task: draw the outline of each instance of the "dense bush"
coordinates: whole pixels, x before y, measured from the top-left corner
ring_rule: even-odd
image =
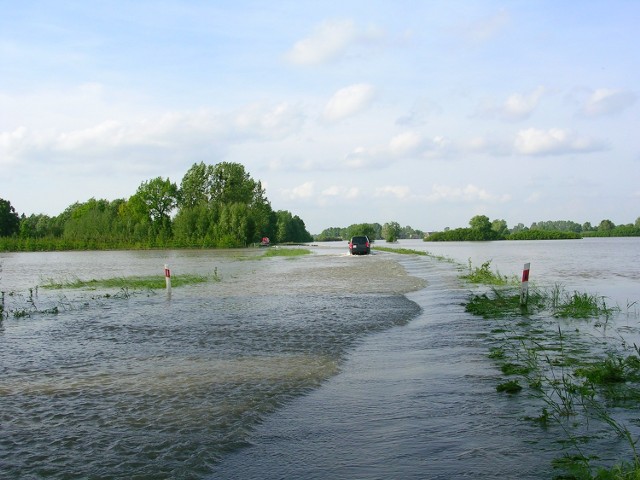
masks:
[[[8,201],[0,200],[0,251],[29,251],[81,249],[86,250],[133,248],[208,247],[242,247],[259,242],[262,237],[268,237],[275,243],[312,241],[302,219],[286,211],[273,211],[260,182],[254,181],[240,164],[224,162],[216,165],[194,164],[185,175],[180,186],[160,177],[142,183],[134,195],[127,199],[117,199],[113,201],[91,199],[83,203],[75,203],[58,216],[35,215],[18,217]]]
[[[572,232],[544,230],[528,230],[512,233],[505,238],[508,240],[545,240],[568,239],[580,239],[582,235]]]

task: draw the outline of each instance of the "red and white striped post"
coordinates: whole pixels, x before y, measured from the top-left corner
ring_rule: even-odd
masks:
[[[164,266],[165,279],[166,285],[166,289],[167,293],[171,294],[171,273],[168,265],[166,263]]]
[[[528,283],[530,267],[530,263],[526,263],[523,270],[522,277],[521,287],[520,302],[521,305],[526,305],[528,298]]]

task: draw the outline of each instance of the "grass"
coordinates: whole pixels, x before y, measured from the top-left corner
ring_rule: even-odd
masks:
[[[42,285],[43,288],[50,289],[87,289],[110,288],[141,290],[150,289],[162,289],[166,288],[166,282],[164,276],[155,275],[153,276],[142,276],[118,277],[103,279],[96,279],[86,280],[76,279],[69,281],[58,281],[51,279]],[[213,281],[221,281],[216,272],[211,275],[203,275],[189,274],[175,275],[171,277],[171,283],[172,287],[179,287]]]
[[[486,318],[494,318],[517,317],[544,313],[557,318],[574,318],[578,319],[601,318],[607,319],[621,310],[617,307],[608,306],[604,297],[585,293],[573,292],[565,292],[561,285],[556,285],[550,289],[530,289],[526,304],[521,305],[519,290],[512,288],[493,288],[487,293],[473,295],[465,306],[467,312]],[[496,279],[489,274],[489,285],[496,285]],[[488,275],[481,272],[480,277],[484,277]]]
[[[522,390],[522,387],[517,380],[510,380],[500,384],[496,388],[496,392],[504,392],[509,394],[513,394],[518,393]]]
[[[470,258],[468,264],[468,273],[462,276],[462,278],[472,283],[480,284],[501,286],[512,285],[518,282],[517,277],[507,277],[502,275],[498,272],[493,272],[490,268],[491,260],[485,262],[479,267],[473,267]]]
[[[609,325],[609,319],[620,312],[620,308],[607,305],[605,297],[575,291],[567,292],[561,284],[546,288],[531,288],[527,303],[521,306],[519,291],[511,280],[491,271],[489,261],[474,269],[469,261],[468,273],[462,277],[470,282],[489,286],[485,294],[471,294],[465,306],[467,312],[494,321],[488,339],[491,343],[488,355],[504,375],[495,388],[500,393],[528,395],[541,402],[541,415],[524,418],[546,429],[554,424],[565,438],[562,442],[569,452],[552,462],[555,469],[563,472],[553,478],[600,480],[605,479],[640,479],[640,456],[636,450],[637,440],[621,419],[633,415],[640,403],[640,347],[628,344],[620,333],[615,334],[615,325]],[[606,467],[597,464],[599,451],[590,451],[590,439],[602,439],[604,435],[623,440],[627,445],[631,461],[618,460],[616,464]],[[627,305],[627,318],[632,312],[635,302]],[[580,324],[570,323],[574,319],[582,320]],[[588,326],[594,332],[584,334]],[[557,330],[548,328],[556,322]]]

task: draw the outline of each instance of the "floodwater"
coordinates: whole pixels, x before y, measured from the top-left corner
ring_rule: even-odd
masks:
[[[466,313],[463,305],[472,288],[459,280],[460,266],[433,258],[382,253],[359,257],[347,256],[345,243],[311,245],[312,255],[290,259],[281,257],[260,259],[261,250],[31,253],[0,254],[0,284],[6,312],[24,311],[28,316],[9,316],[0,323],[0,478],[247,478],[345,478],[551,478],[551,459],[558,457],[560,432],[522,421],[522,417],[540,407],[530,398],[497,394],[494,388],[501,375],[487,354],[486,334],[493,326]],[[427,250],[465,264],[470,257],[475,266],[489,259],[504,274],[519,274],[523,262],[531,262],[531,280],[541,277],[557,283],[571,270],[577,288],[603,292],[626,303],[640,297],[640,239],[590,239],[586,241],[466,244],[436,244],[405,240],[398,246]],[[183,273],[216,274],[219,280],[165,291],[64,290],[34,289],[50,280],[91,279],[162,274],[166,262],[175,277]],[[606,458],[615,459],[623,447],[605,438]]]

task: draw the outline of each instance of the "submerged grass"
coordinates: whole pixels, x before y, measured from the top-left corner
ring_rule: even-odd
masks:
[[[608,306],[604,297],[585,293],[573,292],[565,292],[561,285],[555,285],[551,290],[539,289],[533,289],[529,292],[526,303],[521,304],[519,289],[509,288],[498,289],[494,287],[487,293],[473,295],[465,307],[468,312],[486,318],[494,318],[515,317],[546,313],[557,318],[574,318],[578,319],[603,318],[607,319],[621,310],[617,307]]]
[[[567,292],[559,283],[548,289],[532,288],[526,303],[521,304],[519,290],[509,279],[490,271],[490,261],[473,269],[470,262],[468,274],[463,277],[470,282],[490,286],[486,293],[472,294],[465,306],[467,312],[498,322],[491,328],[489,356],[505,376],[495,390],[512,395],[523,394],[539,399],[542,405],[540,416],[525,418],[545,428],[555,424],[567,436],[563,443],[576,453],[564,455],[553,462],[553,467],[562,472],[554,478],[598,480],[603,479],[640,479],[640,456],[636,449],[637,440],[621,419],[625,409],[635,411],[640,403],[640,347],[628,344],[621,334],[615,335],[608,319],[621,312],[620,308],[608,306],[604,297],[575,291]],[[618,460],[617,464],[606,467],[600,464],[597,448],[589,448],[591,440],[602,438],[624,439],[631,461]],[[571,319],[580,319],[578,327]],[[588,433],[593,425],[595,433]],[[588,327],[594,333],[585,333]],[[557,329],[548,328],[556,323]],[[626,315],[630,314],[629,304]]]
[[[516,276],[510,277],[504,276],[497,272],[493,272],[490,267],[491,260],[485,262],[479,267],[473,267],[471,260],[469,258],[468,265],[468,273],[462,276],[462,278],[472,283],[489,285],[504,286],[517,284],[518,280]]]
[[[87,289],[110,288],[141,290],[148,289],[162,289],[167,287],[164,276],[132,276],[130,277],[118,277],[103,279],[95,279],[87,280],[75,279],[67,281],[58,281],[51,278],[41,286],[47,289]],[[214,281],[221,281],[216,272],[211,275],[205,275],[187,274],[175,275],[171,277],[171,283],[172,287],[178,287]]]

